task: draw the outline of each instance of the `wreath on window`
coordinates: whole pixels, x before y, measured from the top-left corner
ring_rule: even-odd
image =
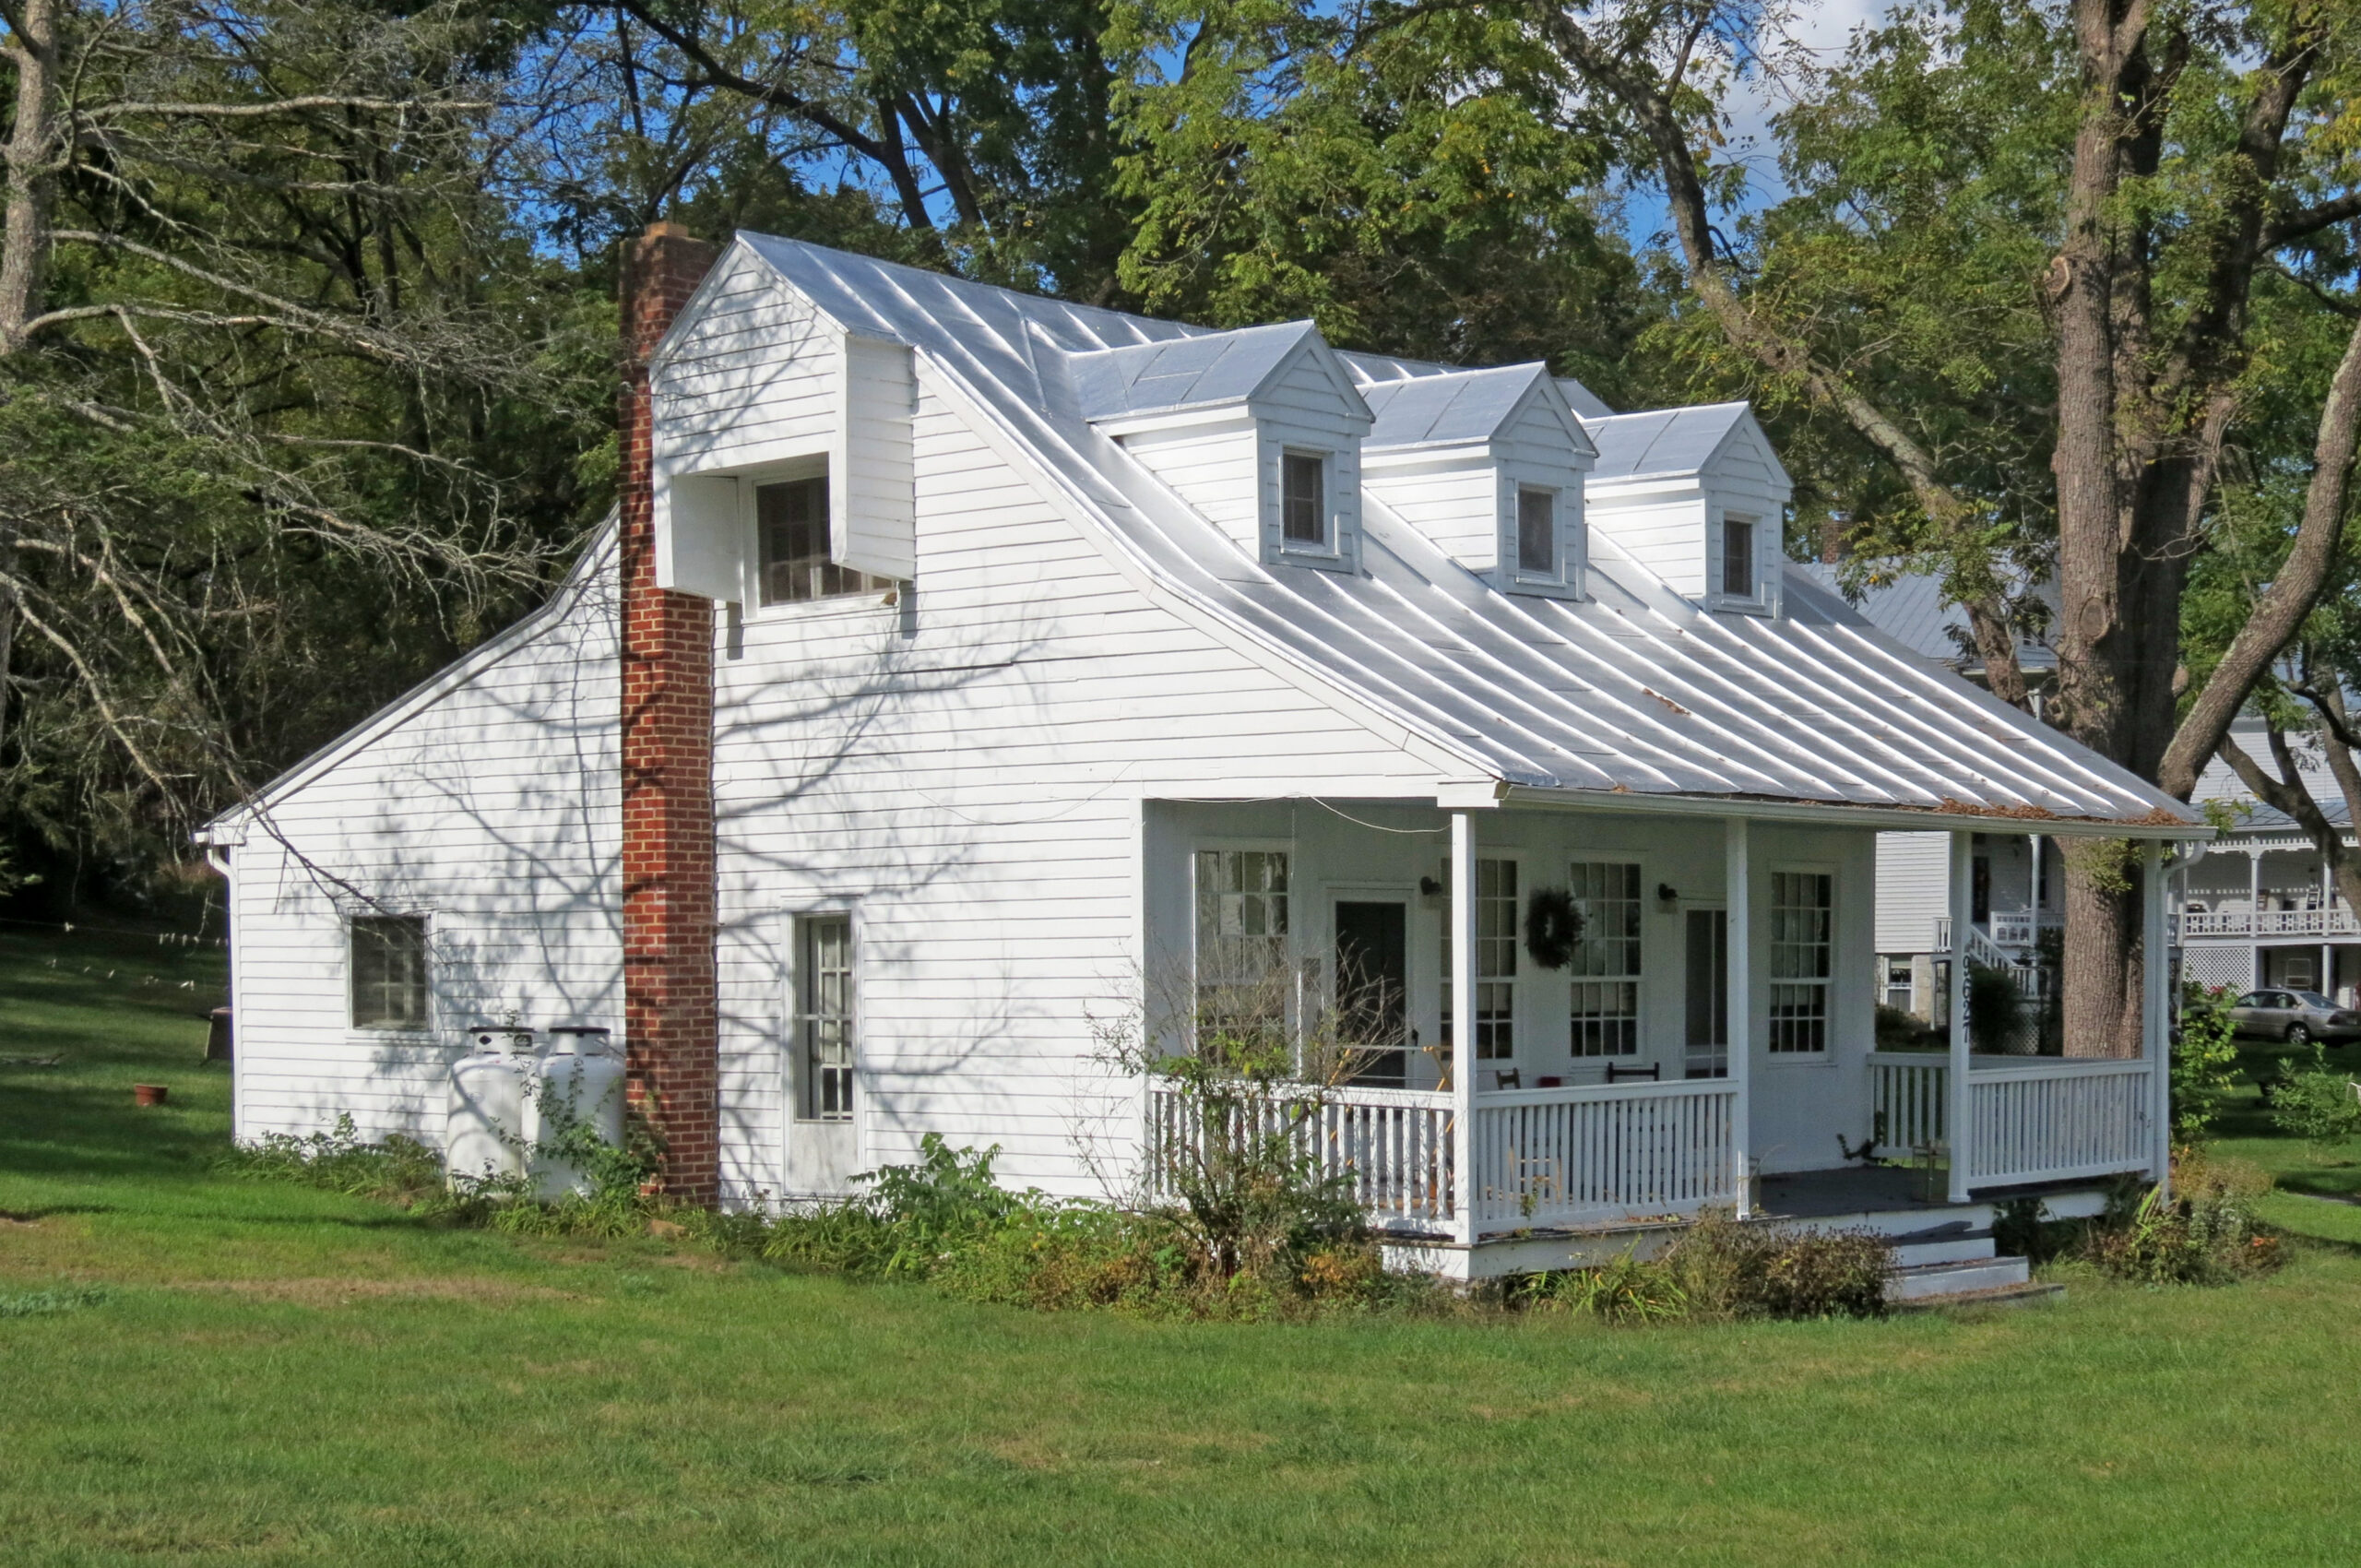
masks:
[[[1531,893],[1525,921],[1525,950],[1536,964],[1547,969],[1562,969],[1572,961],[1576,944],[1584,933],[1585,920],[1569,890],[1542,888]]]

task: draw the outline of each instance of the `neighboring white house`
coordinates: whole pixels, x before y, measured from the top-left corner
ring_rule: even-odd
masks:
[[[635,550],[711,632],[709,1018],[680,1014],[681,1038],[707,1039],[720,1198],[740,1205],[842,1190],[853,1172],[912,1157],[923,1134],[998,1147],[1004,1180],[1076,1194],[1136,1166],[1163,1091],[1105,1072],[1093,1030],[1156,988],[1275,961],[1316,992],[1342,950],[1405,999],[1372,1026],[1375,1069],[1342,1093],[1327,1156],[1351,1167],[1380,1219],[1468,1254],[1510,1235],[1748,1201],[1742,1176],[1838,1167],[1841,1140],[1950,1138],[1953,1195],[2158,1165],[2161,1084],[2149,1061],[2002,1065],[1875,1057],[1880,831],[2017,846],[2026,829],[2163,841],[2209,833],[2189,809],[1881,635],[1781,552],[1786,476],[1744,405],[1616,416],[1539,365],[1465,370],[1334,350],[1308,323],[1218,332],[1074,306],[751,233],[724,252],[652,353],[646,485],[552,601],[207,830],[232,885],[237,1135],[307,1132],[347,1111],[366,1134],[433,1132],[467,1024],[487,1018],[630,1028],[635,1062],[678,1049],[624,995],[635,835],[619,650],[635,603]],[[1569,967],[1539,968],[1519,933],[1539,889],[1571,890],[1586,922]]]

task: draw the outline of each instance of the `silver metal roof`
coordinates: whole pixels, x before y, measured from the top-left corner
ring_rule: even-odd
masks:
[[[1965,641],[1969,625],[1964,610],[1945,596],[1940,577],[1934,574],[1906,574],[1867,588],[1846,599],[1865,619],[1924,657],[1960,669],[1981,670],[1981,659]],[[2056,654],[2045,643],[2020,636],[2016,651],[2020,667],[2029,671],[2047,671],[2056,668]],[[1814,562],[1800,564],[1799,568],[1833,593],[1842,593],[1837,566]],[[2053,584],[2042,584],[2034,591],[2048,600],[2054,612],[2058,602]]]
[[[1595,478],[1679,477],[1703,470],[1739,422],[1750,414],[1750,404],[1736,402],[1631,413],[1584,421],[1585,428],[1599,452],[1598,461],[1593,472]]]
[[[1318,335],[1311,321],[1301,321],[1122,346],[1072,355],[1067,367],[1083,417],[1093,421],[1244,401],[1256,396],[1297,347]]]
[[[1971,817],[2023,827],[2078,819],[2183,833],[2202,821],[2194,811],[1888,638],[1803,573],[1788,572],[1783,618],[1703,612],[1594,532],[1586,601],[1501,594],[1369,495],[1363,495],[1363,575],[1257,564],[1089,423],[1071,364],[1105,349],[1204,336],[1185,327],[1021,294],[783,239],[744,233],[739,240],[843,327],[908,343],[1003,428],[1125,555],[1252,644],[1381,711],[1501,785],[1626,806],[1637,796],[1847,805],[1883,826],[1898,813],[1927,812],[1927,827]]]
[[[1531,364],[1365,382],[1360,391],[1375,420],[1365,444],[1371,448],[1462,445],[1487,442],[1493,438],[1537,385],[1555,387],[1545,364]],[[1577,453],[1588,456],[1592,445],[1573,422]]]

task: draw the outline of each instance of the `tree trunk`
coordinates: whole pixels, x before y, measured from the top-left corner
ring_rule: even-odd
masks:
[[[49,208],[53,184],[58,53],[57,0],[24,0],[6,52],[16,69],[14,124],[6,152],[7,190],[4,234],[0,234],[0,354],[12,354],[23,347],[26,326],[40,311],[49,253]]]

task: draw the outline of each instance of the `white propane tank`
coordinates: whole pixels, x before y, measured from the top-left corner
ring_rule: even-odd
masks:
[[[546,1127],[552,1137],[567,1121],[588,1124],[609,1146],[620,1146],[623,1141],[625,1074],[623,1059],[612,1050],[611,1030],[591,1026],[563,1026],[552,1030],[554,1045],[538,1064],[534,1090],[526,1108],[527,1143],[533,1147],[530,1166],[536,1195],[546,1200],[570,1193],[590,1195],[593,1181],[578,1162],[542,1153],[539,1147]]]
[[[506,1026],[480,1026],[470,1030],[471,1051],[453,1065],[444,1141],[446,1168],[452,1179],[513,1176],[523,1172],[527,1078],[531,1070],[531,1031]]]

